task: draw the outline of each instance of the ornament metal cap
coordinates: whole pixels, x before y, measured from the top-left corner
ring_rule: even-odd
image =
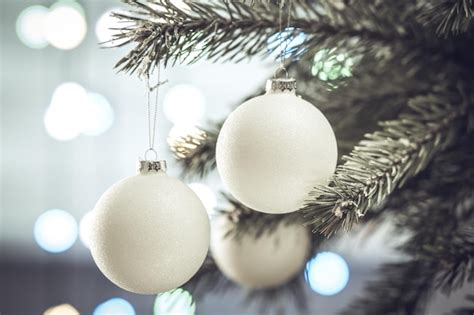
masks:
[[[268,80],[267,79],[266,88],[266,93],[274,93],[293,92],[293,94],[296,90],[297,85],[295,79],[288,76],[288,74],[287,70],[283,67],[279,67],[275,72],[273,78]],[[279,79],[278,74],[282,72],[286,73],[284,78],[280,78]]]
[[[154,161],[146,160],[141,160],[141,158],[138,162],[138,173],[143,174],[155,173],[162,172],[166,172],[167,168],[167,165],[165,160],[158,160]]]

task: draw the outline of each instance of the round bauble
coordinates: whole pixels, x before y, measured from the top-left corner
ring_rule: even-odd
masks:
[[[286,213],[298,210],[303,204],[308,194],[314,186],[326,184],[334,172],[337,162],[337,145],[334,133],[327,119],[316,107],[295,94],[295,81],[291,79],[271,80],[266,94],[248,100],[231,113],[223,125],[218,137],[216,151],[217,167],[222,180],[232,195],[249,208],[266,213]]]
[[[149,162],[141,161],[140,174],[123,179],[108,189],[96,204],[94,211],[94,221],[92,225],[90,247],[93,258],[102,273],[116,285],[128,291],[141,294],[154,294],[167,291],[180,286],[189,280],[201,266],[207,254],[210,238],[210,226],[208,216],[203,205],[197,196],[187,185],[176,179],[168,176],[162,169],[164,161]]]
[[[272,288],[286,283],[295,277],[303,268],[310,252],[310,236],[308,230],[301,225],[280,223],[274,231],[264,233],[258,237],[249,234],[241,235],[236,238],[231,235],[227,235],[232,223],[226,218],[220,218],[212,223],[211,240],[211,253],[218,267],[225,276],[244,287],[255,289]]]

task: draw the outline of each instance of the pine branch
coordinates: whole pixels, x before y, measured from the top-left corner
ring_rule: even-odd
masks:
[[[126,0],[133,7],[128,14],[115,13],[115,16],[125,22],[121,32],[114,37],[120,46],[132,43],[138,44],[117,63],[116,67],[129,73],[149,74],[157,63],[161,62],[165,65],[180,62],[192,63],[200,59],[205,58],[215,61],[239,61],[249,56],[266,55],[277,49],[280,40],[288,41],[300,34],[305,34],[306,40],[286,51],[286,55],[297,59],[309,51],[313,52],[324,47],[357,46],[378,54],[380,45],[391,46],[398,42],[413,48],[429,45],[430,51],[445,51],[447,43],[436,43],[436,39],[427,40],[427,35],[413,30],[416,19],[414,3],[397,3],[366,0],[363,6],[350,6],[341,1],[324,1],[317,5],[308,1],[295,1],[291,21],[291,30],[286,30],[282,36],[273,36],[279,34],[278,6],[266,4],[257,5],[250,7],[240,2],[215,1],[201,2],[186,1],[187,9],[182,9],[174,5],[168,0],[147,1]],[[366,45],[369,41],[373,45]]]
[[[467,108],[466,100],[461,100],[453,95],[443,95],[438,93],[414,98],[408,104],[409,109],[396,120],[388,121],[381,123],[382,130],[367,135],[354,149],[349,156],[342,157],[346,162],[338,167],[330,185],[325,187],[316,187],[303,211],[309,219],[308,224],[313,225],[313,230],[329,236],[335,233],[341,228],[348,230],[364,216],[370,208],[381,203],[395,189],[403,186],[406,181],[415,176],[424,169],[436,154],[454,143],[458,135],[466,132],[467,120],[466,116]]]
[[[355,301],[349,304],[345,311],[339,313],[342,315],[378,315],[382,314],[387,315],[419,315],[423,314],[427,303],[433,292],[432,283],[432,278],[435,273],[435,266],[425,264],[419,261],[409,261],[407,262],[388,264],[382,267],[380,273],[384,276],[380,279],[369,283],[365,290],[365,297],[359,298]]]
[[[450,312],[445,314],[446,315],[470,315],[474,314],[474,299],[474,295],[468,295],[467,294],[466,299],[470,304],[473,304],[473,305],[466,307],[460,307],[455,309]]]
[[[357,299],[343,314],[423,314],[426,303],[435,290],[441,290],[445,295],[474,280],[474,200],[474,160],[472,156],[474,149],[470,145],[472,141],[472,134],[463,138],[455,147],[441,154],[431,163],[429,168],[422,173],[403,190],[392,195],[383,212],[387,218],[394,219],[397,228],[392,234],[400,234],[408,231],[411,236],[406,243],[398,248],[411,259],[409,261],[386,265],[381,269],[382,279],[369,283],[365,292],[365,297]]]
[[[472,20],[474,17],[474,4],[473,0],[426,0],[421,2],[419,18],[425,25],[434,25],[436,28],[436,33],[441,36],[446,37],[452,34],[456,35],[467,32],[470,28]]]
[[[218,134],[221,124],[218,124],[213,127],[204,129],[200,129],[196,128],[194,132],[188,134],[175,139],[168,139],[169,148],[183,171],[182,172],[182,176],[187,177],[197,176],[201,178],[205,176],[216,167],[215,152],[216,143]]]

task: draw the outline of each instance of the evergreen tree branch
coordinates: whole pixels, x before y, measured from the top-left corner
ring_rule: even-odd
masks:
[[[467,123],[467,104],[465,99],[457,99],[452,95],[438,93],[414,98],[408,104],[409,109],[397,119],[381,123],[382,130],[367,135],[354,149],[349,156],[342,157],[345,163],[338,166],[329,186],[315,188],[303,210],[309,219],[308,224],[312,225],[314,230],[329,236],[335,233],[341,228],[348,230],[364,216],[370,208],[381,203],[395,189],[403,186],[406,181],[420,173],[438,152],[455,143],[458,136],[466,133]]]
[[[218,131],[222,124],[217,124],[216,126],[204,129],[196,128],[194,132],[182,136],[176,139],[168,139],[169,147],[175,159],[181,167],[183,177],[189,177],[196,176],[203,178],[216,167],[215,153]]]
[[[467,294],[466,299],[470,304],[473,304],[471,306],[461,307],[459,307],[455,309],[450,312],[445,314],[446,315],[470,315],[474,314],[474,295],[468,295]]]
[[[291,29],[278,36],[280,29],[278,18],[278,5],[261,4],[250,7],[244,3],[230,1],[186,2],[187,9],[178,8],[168,0],[147,1],[126,0],[133,7],[128,14],[116,13],[115,16],[127,23],[114,38],[121,46],[132,43],[136,43],[135,47],[117,63],[116,67],[129,73],[149,74],[157,63],[161,62],[165,65],[180,62],[192,63],[202,58],[206,58],[215,61],[239,61],[249,56],[266,55],[277,49],[280,40],[288,41],[300,34],[305,34],[306,38],[304,42],[286,51],[286,55],[297,59],[306,53],[324,47],[355,46],[372,50],[376,56],[382,46],[392,46],[399,42],[403,42],[407,49],[426,45],[430,46],[431,51],[442,51],[446,49],[446,43],[439,45],[435,39],[426,40],[426,34],[414,31],[413,26],[416,22],[416,7],[414,3],[397,3],[366,0],[361,6],[350,6],[341,1],[323,1],[319,4],[303,1],[295,1],[291,22]],[[365,45],[369,41],[373,45]]]
[[[419,17],[420,21],[427,25],[432,25],[436,27],[436,33],[441,36],[446,37],[452,34],[456,35],[467,32],[470,29],[471,23],[474,17],[474,0],[424,0],[426,1],[421,1]]]
[[[469,146],[472,141],[472,134],[465,137],[455,146],[435,158],[428,169],[421,173],[402,190],[393,194],[386,205],[385,216],[395,221],[396,230],[392,233],[399,234],[408,230],[411,236],[406,243],[399,247],[402,252],[410,257],[409,261],[385,265],[381,270],[381,279],[370,283],[365,292],[365,296],[352,303],[343,314],[405,314],[423,314],[427,302],[435,290],[448,294],[474,279],[473,265],[474,261],[474,161],[472,157],[474,149]]]

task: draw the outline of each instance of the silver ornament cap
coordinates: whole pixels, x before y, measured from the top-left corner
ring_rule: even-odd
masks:
[[[151,174],[161,172],[166,172],[167,168],[167,165],[165,160],[158,160],[154,161],[146,160],[139,160],[137,165],[137,169],[138,173],[143,175],[147,174]]]
[[[297,87],[296,80],[293,78],[289,77],[287,70],[282,66],[275,71],[272,79],[267,80],[266,85],[266,94],[273,93],[295,93]],[[284,73],[285,77],[280,78],[278,75],[280,73]]]

